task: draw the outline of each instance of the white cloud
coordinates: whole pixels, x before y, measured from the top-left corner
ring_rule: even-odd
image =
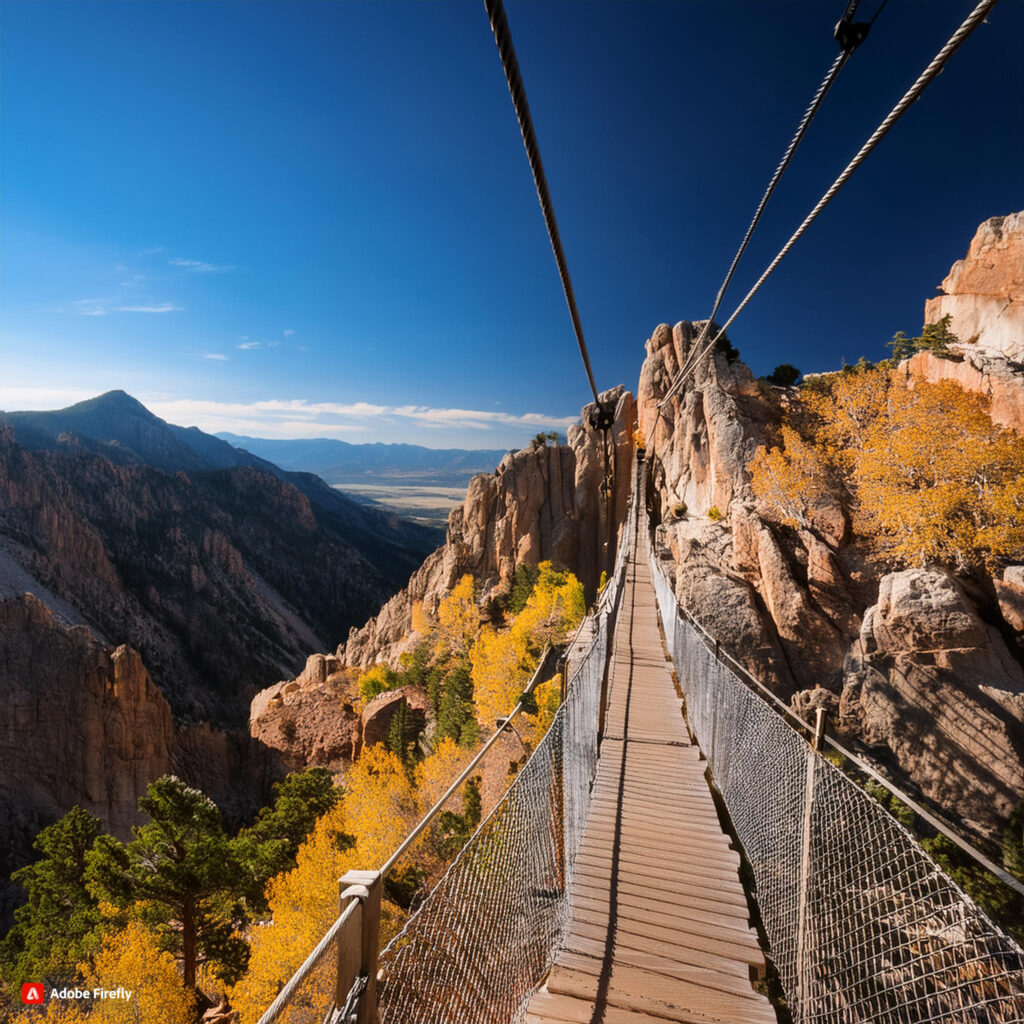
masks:
[[[202,273],[222,273],[231,271],[237,269],[235,265],[216,265],[202,261],[187,259],[176,257],[168,260],[168,264],[186,269],[193,272]]]
[[[145,313],[152,313],[159,314],[177,311],[183,311],[184,308],[168,303],[161,303],[163,304],[136,306],[125,306],[115,307],[115,311],[120,312]]]
[[[152,246],[154,247],[145,248],[139,251],[139,255],[142,256],[158,254],[166,251],[166,246]]]
[[[220,353],[205,353],[202,358],[209,360],[222,362],[227,360],[227,356]]]
[[[289,337],[295,335],[295,330],[290,328],[283,331],[283,337]]]
[[[164,419],[186,426],[196,425],[207,431],[225,430],[237,433],[254,433],[267,437],[290,437],[333,436],[337,434],[383,428],[406,429],[493,431],[499,428],[535,431],[543,428],[565,430],[576,421],[576,417],[561,417],[532,412],[518,415],[494,410],[446,409],[415,405],[395,406],[361,402],[347,403],[313,402],[303,399],[273,399],[250,403],[236,403],[207,400],[180,399],[146,402],[149,408]]]
[[[291,439],[317,437],[406,441],[419,439],[421,443],[498,448],[523,445],[529,437],[541,429],[565,431],[576,419],[535,413],[517,415],[496,411],[436,408],[428,406],[394,406],[364,402],[345,403],[313,402],[302,399],[273,399],[249,403],[175,398],[167,393],[138,390],[127,388],[157,416],[181,426],[197,426],[210,433],[221,431],[268,438]],[[109,381],[98,387],[0,386],[0,409],[61,409],[117,386],[127,387],[125,382]],[[219,364],[228,361],[223,354],[210,352],[201,357]]]
[[[251,341],[246,340],[239,343],[236,347],[241,350],[250,350],[260,348],[262,344],[261,342]]]

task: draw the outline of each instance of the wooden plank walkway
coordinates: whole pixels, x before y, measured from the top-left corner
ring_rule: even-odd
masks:
[[[574,871],[571,923],[549,976],[528,1006],[526,1024],[642,1024],[653,1020],[705,1024],[777,1024],[770,1002],[752,989],[751,974],[763,974],[764,962],[754,931],[749,927],[747,903],[738,876],[739,857],[722,831],[697,750],[689,742],[658,629],[654,592],[642,540],[628,567],[611,668],[611,698],[590,815]]]

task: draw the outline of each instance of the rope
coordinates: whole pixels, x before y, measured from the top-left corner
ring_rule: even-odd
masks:
[[[659,403],[659,409],[677,392],[696,364],[719,340],[771,274],[825,207],[835,196],[864,160],[899,119],[919,97],[928,84],[940,73],[947,61],[992,9],[999,0],[982,0],[947,42],[821,198],[763,273],[715,337],[681,368],[669,389]]]
[[[484,0],[484,5],[489,17],[509,88],[555,259],[589,385],[596,403],[601,405],[564,252],[555,216],[522,78],[515,52],[502,0]]]
[[[737,267],[761,218],[769,200],[806,133],[812,121],[835,80],[853,51],[844,49],[837,55],[815,94],[773,175],[762,197],[748,228],[719,289],[711,312],[694,349],[699,349],[709,331]]]

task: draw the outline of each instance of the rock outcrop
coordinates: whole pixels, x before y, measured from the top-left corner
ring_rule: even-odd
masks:
[[[30,857],[33,836],[76,804],[97,815],[109,830],[126,839],[131,825],[138,823],[137,799],[151,781],[170,769],[174,733],[169,705],[151,679],[138,652],[126,644],[113,648],[99,641],[85,625],[64,625],[31,593],[0,601],[0,702],[5,710],[0,720],[0,872],[4,877]]]
[[[956,581],[946,573],[910,569],[882,577],[877,603],[866,611],[860,633],[847,662],[839,723],[869,746],[886,750],[897,767],[939,806],[953,808],[973,827],[983,832],[1009,817],[1024,797],[1024,673],[993,626],[985,624]]]
[[[920,352],[901,366],[908,375],[933,382],[949,378],[968,390],[990,396],[992,421],[1024,434],[1024,212],[990,218],[979,227],[965,259],[956,262],[940,286],[942,293],[925,303],[925,321],[932,324],[948,314],[951,318],[950,326],[961,342],[952,346],[949,359],[929,352]]]
[[[363,746],[370,747],[387,740],[393,718],[403,706],[409,714],[413,731],[418,734],[426,727],[429,707],[429,703],[426,692],[414,686],[406,686],[379,694],[368,702],[361,715]]]
[[[315,765],[339,769],[357,757],[362,745],[362,722],[348,694],[348,680],[337,657],[314,654],[309,657],[302,673],[293,680],[283,681],[261,691],[251,702],[249,728],[252,738],[278,753],[291,770],[298,770]]]
[[[931,323],[948,314],[952,316],[951,329],[964,341],[974,338],[972,346],[980,357],[1024,364],[1024,211],[1004,216],[991,217],[980,226],[971,242],[966,258],[955,263],[940,286],[942,294],[928,300],[925,307],[925,321]]]
[[[566,444],[531,447],[506,456],[493,475],[478,475],[471,479],[464,504],[450,513],[446,542],[412,576],[406,589],[391,599],[364,627],[351,630],[347,642],[337,649],[337,659],[348,666],[365,667],[381,660],[396,664],[399,655],[416,641],[412,629],[412,609],[423,603],[431,613],[463,574],[469,573],[482,582],[485,591],[497,592],[509,582],[518,564],[535,565],[546,559],[570,568],[581,578],[589,599],[595,595],[601,572],[612,565],[616,540],[609,536],[609,523],[622,523],[630,489],[635,412],[632,395],[620,386],[601,395],[602,404],[614,410],[614,423],[609,433],[607,460],[614,481],[607,501],[602,492],[606,461],[603,433],[589,422],[593,406],[584,407],[581,424],[569,428]]]
[[[649,504],[655,524],[655,550],[673,581],[678,598],[738,661],[807,716],[818,706],[826,708],[852,742],[859,743],[904,781],[981,832],[993,834],[1024,797],[1024,682],[1017,648],[1006,642],[1024,614],[1024,583],[1012,569],[993,585],[989,601],[967,593],[950,577],[937,573],[886,573],[850,527],[850,516],[837,497],[824,493],[809,514],[809,529],[778,526],[755,501],[746,467],[760,444],[775,444],[787,392],[755,380],[746,366],[720,351],[702,356],[682,392],[658,407],[676,371],[690,353],[702,325],[684,323],[658,326],[649,340],[637,398],[639,428],[648,440]]]

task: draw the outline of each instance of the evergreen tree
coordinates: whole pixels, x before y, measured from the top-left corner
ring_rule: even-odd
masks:
[[[436,740],[439,742],[447,737],[459,742],[464,725],[473,715],[473,685],[469,668],[463,663],[450,670],[446,677],[438,715]]]
[[[331,773],[326,768],[316,767],[303,772],[294,772],[273,786],[274,804],[261,809],[253,825],[240,831],[232,844],[235,854],[247,870],[249,883],[245,896],[249,908],[258,915],[267,913],[265,890],[267,882],[277,875],[294,867],[298,849],[312,832],[318,819],[340,800],[340,792],[334,785]]]
[[[42,830],[36,837],[33,845],[40,859],[12,873],[11,880],[26,889],[28,901],[14,912],[15,924],[0,945],[0,958],[6,978],[15,985],[36,979],[69,980],[77,975],[76,965],[98,946],[102,921],[96,898],[86,889],[86,857],[102,830],[99,819],[76,805],[55,823]]]
[[[415,719],[411,710],[405,700],[401,699],[390,720],[386,742],[387,747],[399,758],[406,767],[410,767],[413,760],[413,748],[417,735]]]
[[[785,387],[789,387],[795,384],[801,375],[801,371],[791,364],[786,363],[778,365],[767,379],[771,383],[777,386]]]
[[[163,946],[181,960],[185,985],[195,988],[197,965],[210,961],[218,977],[231,982],[244,972],[248,957],[248,946],[235,933],[243,918],[241,899],[246,889],[245,872],[223,828],[219,810],[210,799],[173,776],[165,776],[151,783],[138,805],[151,819],[150,823],[133,829],[135,839],[127,846],[110,836],[100,835],[88,857],[87,874],[94,894],[142,918],[160,937]]]

